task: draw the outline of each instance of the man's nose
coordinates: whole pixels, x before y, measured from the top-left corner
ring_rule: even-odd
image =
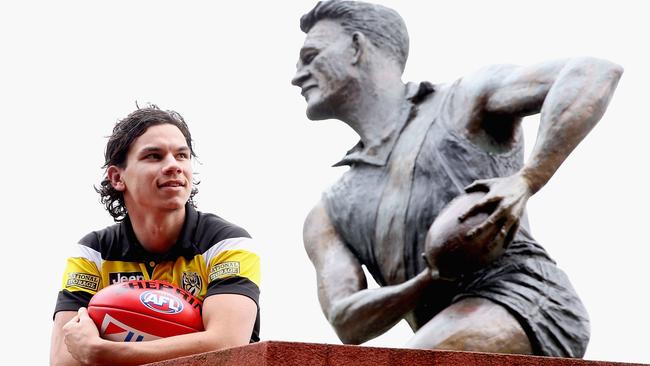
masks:
[[[182,168],[180,164],[176,158],[171,154],[170,154],[165,158],[165,163],[163,169],[163,173],[166,174],[178,174],[182,172]]]
[[[291,81],[291,84],[299,87],[308,79],[310,75],[308,71],[303,68],[298,68],[295,75],[294,76]]]

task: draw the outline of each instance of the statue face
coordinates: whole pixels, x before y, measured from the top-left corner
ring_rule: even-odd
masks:
[[[301,94],[305,97],[307,104],[307,115],[309,119],[317,120],[337,117],[338,113],[344,105],[351,103],[355,96],[350,87],[354,81],[355,68],[353,64],[354,49],[352,45],[352,37],[344,32],[343,27],[336,22],[328,20],[322,20],[315,24],[309,32],[300,53],[296,74],[291,83],[301,88]]]

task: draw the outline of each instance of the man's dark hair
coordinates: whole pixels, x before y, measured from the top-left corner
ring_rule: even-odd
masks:
[[[131,113],[125,118],[117,122],[107,143],[105,151],[105,162],[102,168],[106,169],[113,165],[122,168],[126,167],[127,154],[133,142],[140,136],[144,134],[149,127],[164,124],[170,124],[176,126],[182,133],[190,150],[191,156],[196,157],[193,146],[193,141],[188,126],[180,114],[171,110],[160,110],[156,105],[150,104]],[[94,188],[101,196],[100,200],[116,223],[123,221],[127,213],[127,209],[124,202],[123,192],[117,191],[112,185],[107,175],[101,182],[99,187]],[[195,181],[188,202],[196,208],[193,197],[199,192],[195,185],[199,183]]]
[[[361,32],[378,48],[394,58],[398,62],[403,72],[408,57],[409,47],[409,38],[406,26],[400,15],[395,11],[384,6],[357,1],[331,0],[327,1],[319,1],[315,7],[300,18],[300,29],[307,34],[318,21],[325,19],[337,20],[348,33]]]

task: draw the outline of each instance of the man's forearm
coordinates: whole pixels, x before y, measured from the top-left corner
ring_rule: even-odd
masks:
[[[535,146],[528,161],[521,172],[529,184],[533,194],[544,186],[566,158],[602,117],[623,71],[621,67],[606,61],[594,59],[569,61],[562,70],[548,93],[542,106],[540,120],[540,126]]]
[[[53,327],[51,340],[50,357],[49,361],[51,366],[77,366],[81,365],[68,351],[64,339],[62,327],[76,315],[76,311],[60,311],[55,316]]]
[[[410,280],[398,285],[362,290],[333,303],[326,313],[328,319],[333,326],[342,342],[348,344],[359,344],[379,336],[400,321],[406,314],[414,309],[425,290],[432,282],[430,271],[426,270]]]
[[[229,344],[217,341],[218,335],[207,333],[206,331],[194,333],[144,342],[116,342],[103,340],[94,348],[92,353],[94,358],[89,364],[100,365],[136,365],[170,359],[200,353],[212,351],[238,346],[240,344]]]
[[[51,366],[81,366],[82,364],[77,361],[68,351],[64,344],[60,343],[51,352],[49,361]]]
[[[62,329],[65,336],[65,342],[69,351],[83,365],[135,365],[147,363],[200,353],[219,350],[248,344],[253,330],[257,312],[257,304],[251,299],[245,296],[236,294],[219,294],[207,297],[203,303],[202,313],[205,331],[186,334],[143,342],[114,342],[100,338],[98,331],[93,321],[88,315],[86,308],[80,308],[77,316],[68,321]]]

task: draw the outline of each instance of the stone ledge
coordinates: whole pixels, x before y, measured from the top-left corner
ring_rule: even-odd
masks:
[[[149,364],[151,366],[221,366],[232,365],[243,366],[247,365],[264,366],[408,366],[426,365],[431,366],[494,366],[498,365],[531,366],[628,366],[632,365],[649,366],[644,364],[595,361],[561,358],[451,351],[435,351],[325,344],[273,341],[265,341],[227,350],[200,354]]]

